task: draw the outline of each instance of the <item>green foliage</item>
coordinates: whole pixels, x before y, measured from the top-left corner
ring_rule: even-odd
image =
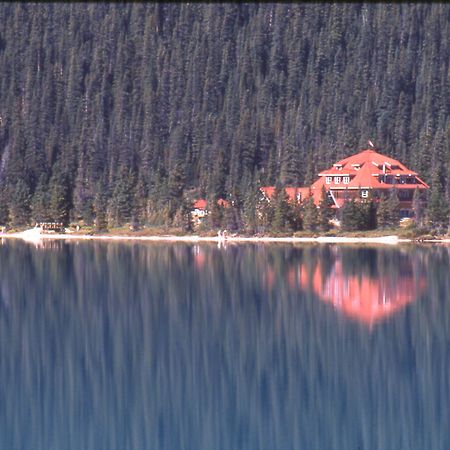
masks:
[[[303,229],[307,231],[316,231],[319,225],[318,216],[318,210],[316,206],[312,197],[309,197],[305,202],[303,209]]]
[[[96,189],[94,200],[95,224],[95,229],[99,232],[107,230],[108,226],[107,213],[107,196],[105,183],[102,177],[97,184]]]
[[[414,219],[418,227],[422,227],[424,224],[425,208],[424,203],[425,205],[425,199],[424,201],[425,194],[421,193],[419,189],[417,187],[414,191],[413,198],[413,203]]]
[[[71,206],[71,197],[69,189],[68,177],[62,170],[60,165],[55,165],[55,169],[49,183],[49,215],[53,221],[63,223],[64,225],[68,225],[69,221]]]
[[[374,229],[376,225],[376,209],[374,204],[371,200],[367,201],[357,201],[353,198],[352,200],[346,201],[341,212],[341,226],[344,231],[361,231]]]
[[[280,184],[277,184],[273,197],[271,200],[271,204],[273,208],[273,217],[271,227],[271,231],[275,232],[286,231],[288,226],[289,206],[289,200],[285,190]]]
[[[134,195],[133,187],[133,174],[124,168],[122,168],[117,179],[110,206],[112,214],[113,222],[115,226],[120,226],[130,221],[132,215]]]
[[[395,227],[399,225],[400,215],[398,195],[396,189],[391,189],[390,193],[387,196],[384,192],[382,195],[379,202],[376,215],[377,219],[377,223],[378,227],[383,228],[388,228]]]
[[[81,219],[90,224],[97,211],[107,211],[113,224],[130,222],[170,225],[180,210],[185,193],[196,189],[204,197],[227,198],[241,195],[224,219],[238,229],[269,229],[273,221],[276,228],[294,229],[292,216],[281,203],[276,211],[265,210],[260,216],[250,213],[257,187],[278,182],[306,185],[315,179],[318,171],[335,162],[337,158],[358,151],[371,137],[389,155],[399,159],[429,181],[436,174],[443,189],[449,185],[448,122],[448,47],[439,43],[448,42],[447,6],[441,3],[346,5],[340,9],[331,4],[299,4],[217,5],[114,3],[108,5],[60,4],[57,9],[48,3],[24,4],[0,3],[0,20],[3,25],[0,40],[0,118],[1,188],[8,192],[1,206],[0,217],[21,220],[29,216],[28,207],[14,204],[22,197],[13,195],[18,179],[26,183],[33,201],[33,216],[45,211],[40,175],[48,176],[49,214],[56,220]],[[107,207],[99,206],[96,185],[103,176]],[[326,217],[320,217],[321,229],[326,228]]]
[[[330,230],[331,226],[330,221],[333,216],[333,211],[329,204],[326,190],[324,186],[322,186],[321,196],[321,200],[319,205],[318,216],[318,229],[325,232]]]
[[[447,201],[443,193],[439,182],[436,180],[432,187],[430,194],[427,210],[427,224],[430,229],[434,230],[439,233],[446,233],[449,225],[449,217],[450,209]]]
[[[217,200],[211,199],[208,203],[208,215],[206,219],[210,229],[216,230],[223,228],[222,224],[224,220],[225,212],[225,208],[218,204]]]
[[[11,222],[13,226],[21,226],[28,225],[30,221],[30,211],[31,195],[30,190],[28,186],[24,180],[20,179],[16,184],[12,193],[10,213],[11,215]]]
[[[50,198],[48,190],[48,185],[46,181],[46,176],[42,174],[32,199],[31,204],[31,217],[34,222],[46,222],[51,220],[49,211],[50,203]]]

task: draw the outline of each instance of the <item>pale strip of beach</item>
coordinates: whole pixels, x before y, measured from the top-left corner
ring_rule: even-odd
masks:
[[[0,238],[15,239],[21,239],[28,242],[37,242],[45,239],[80,240],[134,241],[175,242],[187,242],[191,243],[206,242],[214,242],[218,243],[229,242],[243,243],[247,242],[252,243],[327,243],[350,244],[380,244],[395,245],[400,243],[413,242],[415,240],[400,238],[396,235],[376,237],[334,237],[330,236],[308,237],[259,237],[229,236],[225,238],[222,236],[208,236],[210,237],[192,235],[180,236],[169,235],[147,236],[111,235],[106,234],[100,235],[92,235],[80,234],[68,231],[64,234],[60,233],[41,233],[41,228],[33,228],[22,232],[12,233],[0,233]],[[422,242],[427,242],[450,243],[450,239],[430,240],[422,240]]]

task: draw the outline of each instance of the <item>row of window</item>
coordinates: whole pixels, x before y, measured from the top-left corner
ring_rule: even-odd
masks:
[[[334,179],[334,184],[340,184],[342,179],[343,184],[349,184],[350,180],[350,177],[348,176],[340,177],[342,176],[335,176]],[[331,176],[327,176],[325,182],[326,180],[326,184],[331,184],[333,177]]]
[[[417,180],[416,177],[412,176],[403,176],[405,175],[397,176],[383,174],[378,176],[378,179],[380,183],[391,184],[417,184]]]

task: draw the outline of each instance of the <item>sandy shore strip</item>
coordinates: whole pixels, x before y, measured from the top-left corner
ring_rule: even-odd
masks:
[[[22,232],[14,233],[0,233],[0,238],[15,239],[21,239],[28,242],[38,242],[45,239],[53,240],[56,239],[70,240],[74,239],[79,240],[139,241],[172,242],[187,242],[191,243],[206,242],[211,242],[222,243],[226,242],[275,243],[335,243],[344,244],[363,243],[395,245],[399,243],[410,242],[415,242],[411,239],[401,239],[397,236],[365,237],[330,237],[326,236],[316,237],[255,237],[229,236],[225,239],[218,236],[205,237],[193,235],[183,236],[164,235],[160,236],[138,236],[116,235],[86,235],[74,233],[59,234],[53,233],[41,233],[40,228],[33,228]],[[427,242],[450,243],[450,239],[444,239],[440,240],[425,240],[422,242]]]

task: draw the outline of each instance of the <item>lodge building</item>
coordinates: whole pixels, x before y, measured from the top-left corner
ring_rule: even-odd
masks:
[[[291,201],[302,201],[310,197],[314,198],[314,203],[319,206],[322,194],[322,186],[326,190],[332,207],[336,209],[343,207],[345,201],[353,199],[361,201],[370,197],[377,201],[381,198],[382,192],[388,193],[394,188],[397,192],[400,204],[400,217],[413,217],[413,196],[416,188],[422,191],[429,189],[428,185],[419,177],[417,173],[409,169],[397,160],[381,154],[372,149],[367,149],[339,161],[318,174],[318,178],[310,187],[291,187],[285,188],[287,195]],[[261,187],[262,195],[270,202],[275,190],[275,186]]]

